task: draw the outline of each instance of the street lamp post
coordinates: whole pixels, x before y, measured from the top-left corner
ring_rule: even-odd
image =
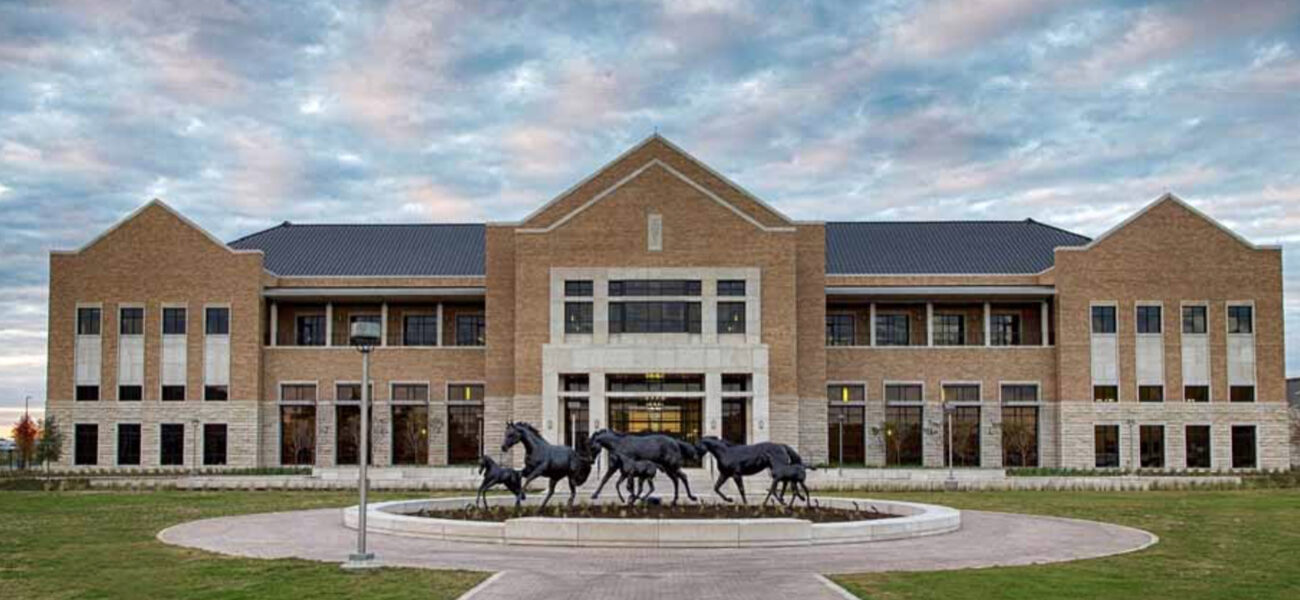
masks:
[[[351,324],[350,341],[362,355],[362,367],[360,421],[360,449],[358,458],[359,472],[358,478],[359,500],[357,523],[358,538],[356,550],[342,566],[346,569],[364,569],[378,566],[373,553],[367,551],[367,511],[369,442],[370,392],[369,369],[370,353],[379,342],[381,335],[381,324],[369,321],[358,321]]]
[[[944,406],[944,411],[947,422],[947,454],[949,470],[948,479],[945,485],[948,489],[956,489],[956,483],[953,456],[953,420],[956,410],[955,406],[946,403]]]

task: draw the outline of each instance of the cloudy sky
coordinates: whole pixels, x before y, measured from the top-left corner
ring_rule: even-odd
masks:
[[[581,3],[249,2],[0,2],[0,380],[0,409],[21,405],[24,394],[43,399],[48,250],[77,247],[152,196],[164,199],[225,240],[283,221],[474,221],[518,218],[656,129],[793,217],[830,220],[873,219],[1034,218],[1094,236],[1165,191],[1173,191],[1257,242],[1285,245],[1290,373],[1300,373],[1300,1],[1079,2],[1034,0],[838,3],[716,1]]]

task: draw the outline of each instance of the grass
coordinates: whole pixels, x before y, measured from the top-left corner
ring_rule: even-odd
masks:
[[[872,497],[913,500],[969,509],[1030,513],[1096,520],[1134,526],[1154,533],[1162,539],[1156,546],[1135,554],[1052,565],[941,572],[860,574],[833,577],[840,584],[861,598],[951,600],[955,598],[1058,599],[1128,598],[1193,600],[1198,599],[1300,599],[1300,488],[1216,491],[1094,492],[993,492],[876,494]]]
[[[454,599],[481,581],[486,573],[388,568],[366,573],[345,573],[337,565],[301,560],[264,560],[233,558],[165,545],[155,539],[157,532],[173,524],[201,518],[235,514],[343,506],[356,502],[351,493],[293,492],[0,492],[0,598],[194,598],[205,599],[268,598],[417,598]]]

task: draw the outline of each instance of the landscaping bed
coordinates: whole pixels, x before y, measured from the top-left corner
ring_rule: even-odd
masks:
[[[509,519],[540,517],[579,519],[667,519],[690,520],[765,519],[800,519],[818,523],[838,523],[893,518],[897,516],[875,510],[865,501],[860,510],[820,507],[807,508],[802,506],[789,508],[773,505],[692,504],[673,507],[668,505],[639,505],[632,507],[618,504],[576,505],[572,508],[561,505],[553,505],[543,509],[534,506],[485,508],[469,506],[454,509],[422,510],[412,514],[420,517],[483,522],[503,522]]]

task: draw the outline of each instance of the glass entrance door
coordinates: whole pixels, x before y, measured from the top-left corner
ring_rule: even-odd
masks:
[[[608,422],[613,430],[625,433],[659,433],[694,444],[700,439],[703,429],[702,406],[703,400],[698,398],[619,398],[608,400]],[[700,465],[700,460],[687,461],[687,466],[696,467]]]

